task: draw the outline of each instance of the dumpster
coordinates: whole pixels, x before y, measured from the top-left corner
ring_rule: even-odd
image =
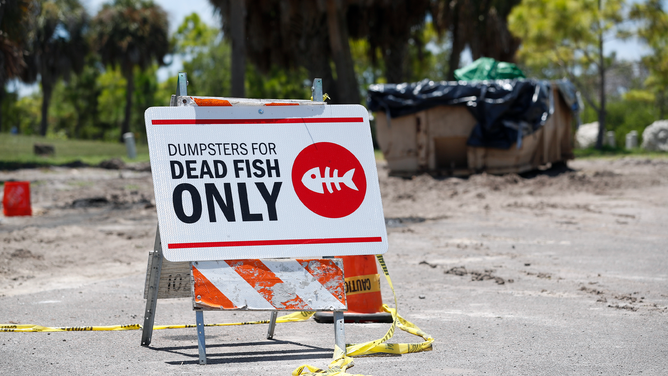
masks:
[[[407,176],[426,171],[436,175],[464,176],[482,172],[497,174],[525,172],[550,163],[565,162],[573,157],[573,124],[580,107],[574,86],[566,80],[549,82],[530,79],[515,79],[466,82],[437,82],[426,80],[409,84],[371,85],[368,91],[367,102],[369,109],[375,113],[376,137],[392,175]]]

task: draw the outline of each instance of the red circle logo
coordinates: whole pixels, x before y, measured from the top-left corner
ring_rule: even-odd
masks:
[[[363,202],[366,191],[366,177],[363,169],[357,158],[347,149],[337,144],[326,142],[319,142],[311,145],[303,149],[295,159],[292,169],[292,182],[296,193],[301,202],[314,213],[327,218],[339,218],[347,216],[356,211]]]

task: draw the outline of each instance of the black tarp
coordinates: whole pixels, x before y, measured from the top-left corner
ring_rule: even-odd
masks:
[[[553,108],[550,82],[528,79],[459,82],[436,82],[426,79],[415,83],[371,85],[367,92],[367,106],[372,111],[384,111],[392,118],[416,113],[440,105],[461,105],[467,107],[477,122],[466,143],[471,146],[507,149],[516,141],[520,147],[522,138],[538,130],[548,120]],[[564,90],[561,86],[575,90],[569,82],[565,81],[568,85],[559,85],[560,90]]]

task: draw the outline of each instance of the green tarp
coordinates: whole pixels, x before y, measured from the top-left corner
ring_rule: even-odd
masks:
[[[514,64],[505,62],[499,62],[492,58],[485,58],[483,57],[462,68],[455,70],[454,74],[456,79],[459,81],[480,81],[502,79],[526,78],[521,70]]]

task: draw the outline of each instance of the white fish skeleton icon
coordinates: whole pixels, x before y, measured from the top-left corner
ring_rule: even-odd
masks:
[[[329,193],[333,193],[333,187],[334,185],[339,192],[341,189],[341,183],[353,190],[358,191],[358,189],[352,180],[355,172],[355,168],[349,170],[341,177],[338,176],[338,169],[334,169],[334,170],[330,177],[330,167],[325,167],[324,176],[321,176],[319,167],[314,167],[306,172],[303,176],[301,180],[304,186],[310,190],[317,193],[324,194],[323,182]]]

